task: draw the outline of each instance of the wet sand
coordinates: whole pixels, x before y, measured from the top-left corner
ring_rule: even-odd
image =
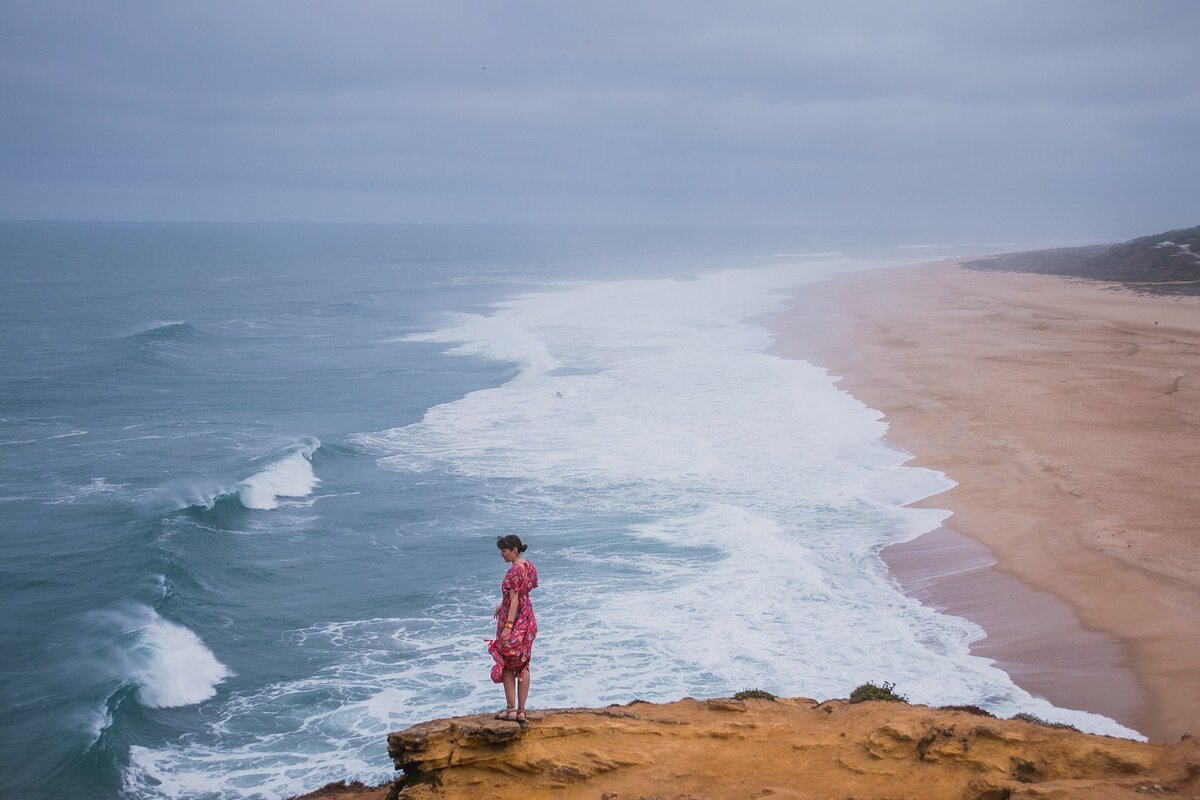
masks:
[[[1160,742],[1200,730],[1200,299],[1147,296],[1107,285],[1031,274],[984,272],[943,263],[860,273],[804,290],[774,324],[780,353],[814,362],[843,377],[839,385],[887,416],[890,440],[916,455],[913,464],[943,471],[959,485],[918,505],[950,509],[949,528],[887,550],[884,556],[904,590],[926,602],[979,623],[989,634],[972,649],[999,662],[1026,689],[1059,705],[1104,713]]]
[[[1140,731],[1153,723],[1146,713],[1149,698],[1129,665],[1127,648],[1113,636],[1084,628],[1072,608],[1054,594],[1034,588],[998,567],[994,555],[985,545],[945,526],[907,543],[886,548],[882,556],[905,593],[936,609],[972,620],[986,629],[987,637],[972,644],[972,653],[992,660],[1021,687],[1060,706],[1086,710],[1106,715]]]

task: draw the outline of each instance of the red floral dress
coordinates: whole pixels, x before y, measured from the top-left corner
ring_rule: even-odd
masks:
[[[495,683],[502,683],[502,671],[507,669],[519,674],[529,665],[533,643],[538,631],[533,608],[528,593],[538,586],[537,570],[531,562],[525,561],[512,565],[506,573],[501,585],[503,598],[494,615],[496,619],[496,639],[489,643],[488,650],[495,662],[491,670],[491,680]],[[514,592],[519,599],[513,627],[506,644],[502,642],[503,626],[507,622],[510,605]]]

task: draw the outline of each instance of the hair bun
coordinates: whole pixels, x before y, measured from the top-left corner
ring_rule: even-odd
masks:
[[[522,543],[520,537],[515,534],[511,534],[498,537],[496,541],[497,547],[502,550],[515,549],[523,553],[527,549],[528,545]]]

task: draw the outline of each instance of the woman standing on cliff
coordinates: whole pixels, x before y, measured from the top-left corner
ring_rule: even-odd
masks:
[[[498,537],[496,543],[504,560],[510,564],[501,585],[503,599],[495,611],[496,625],[496,639],[489,644],[489,651],[495,662],[490,673],[493,683],[504,683],[507,708],[495,715],[495,719],[526,722],[525,708],[530,686],[530,662],[532,646],[537,633],[537,624],[528,593],[539,585],[535,566],[520,555],[528,548],[516,534]]]

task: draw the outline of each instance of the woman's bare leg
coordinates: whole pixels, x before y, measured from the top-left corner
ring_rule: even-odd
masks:
[[[530,687],[530,671],[528,665],[519,675],[518,693],[518,710],[524,711]]]
[[[502,672],[502,679],[506,701],[506,706],[511,709],[516,707],[516,674],[513,670],[504,669]]]

